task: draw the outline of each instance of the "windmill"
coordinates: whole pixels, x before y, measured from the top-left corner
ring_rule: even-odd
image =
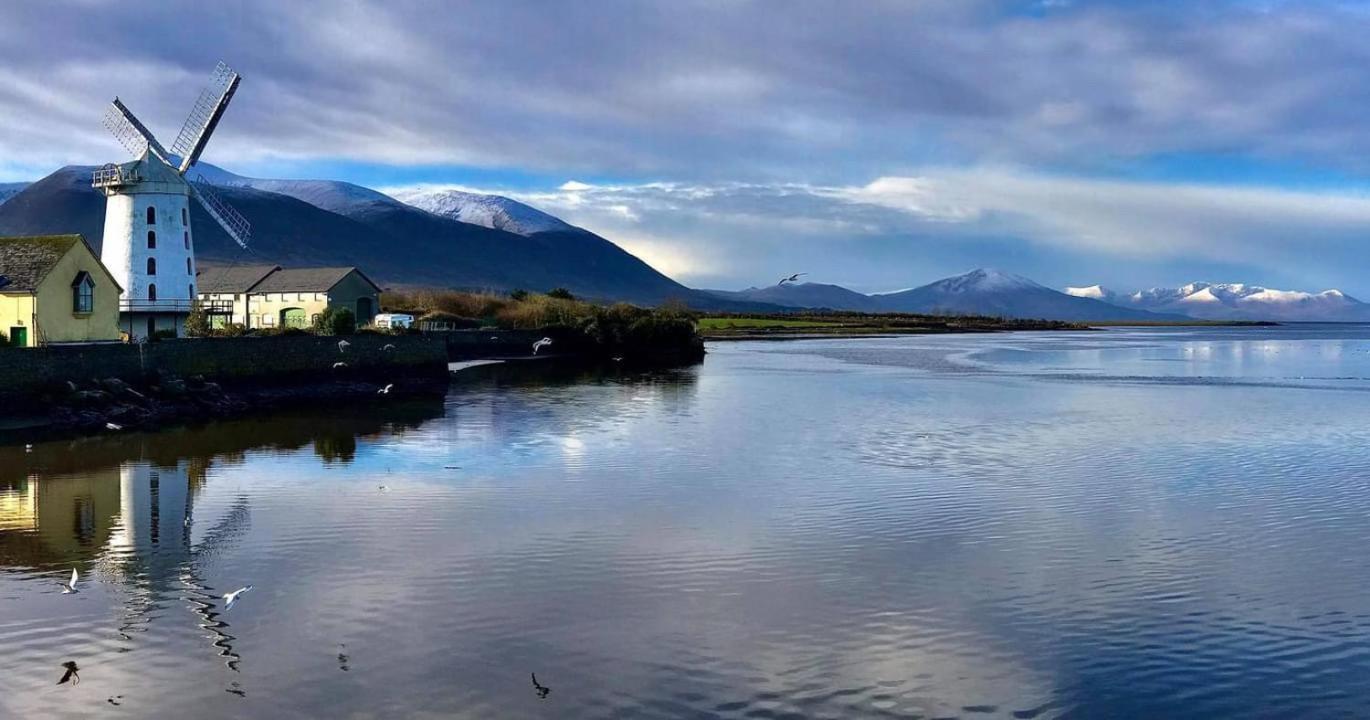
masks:
[[[225,202],[201,174],[190,180],[185,176],[196,164],[239,85],[241,77],[221,61],[215,69],[208,87],[203,90],[168,151],[116,96],[106,114],[104,124],[135,159],[125,163],[104,165],[93,173],[92,186],[107,197],[101,260],[125,290],[120,303],[120,323],[133,340],[143,339],[160,330],[183,331],[185,319],[196,299],[194,254],[190,223],[190,197],[195,197],[226,234],[242,247],[247,249],[252,228],[244,216]]]

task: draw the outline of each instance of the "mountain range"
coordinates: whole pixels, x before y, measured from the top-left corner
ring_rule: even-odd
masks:
[[[356,265],[382,284],[392,286],[433,286],[501,291],[563,287],[582,297],[653,304],[677,298],[701,309],[772,309],[776,307],[731,301],[685,287],[604,238],[547,216],[552,222],[532,222],[545,214],[507,198],[476,196],[463,205],[455,195],[444,205],[428,197],[434,213],[361,186],[332,180],[273,180],[240,176],[202,162],[195,171],[219,187],[220,194],[252,223],[251,249],[243,252],[196,203],[191,203],[197,258],[203,266],[248,262],[290,265]],[[18,190],[0,201],[0,235],[82,233],[99,252],[103,226],[105,199],[90,187],[91,166],[67,166],[27,186],[1,186]],[[460,220],[462,216],[481,219],[482,225]]]
[[[1247,284],[1192,283],[1176,288],[1154,288],[1123,295],[1098,285],[1053,290],[1021,276],[985,268],[903,291],[866,295],[837,285],[808,282],[749,288],[741,291],[693,290],[667,277],[605,238],[512,199],[451,189],[424,189],[385,194],[350,182],[250,178],[202,162],[195,169],[253,223],[251,249],[243,251],[196,204],[192,204],[197,258],[204,267],[245,262],[291,265],[356,265],[388,287],[431,286],[501,291],[563,287],[582,297],[653,304],[676,298],[702,310],[777,311],[802,308],[878,312],[981,315],[1085,321],[1186,319],[1306,321],[1370,321],[1370,305],[1335,290],[1312,293],[1271,289]],[[82,233],[99,251],[105,199],[89,186],[92,167],[67,166],[34,183],[0,183],[0,235]]]
[[[1250,284],[1194,282],[1175,288],[1153,288],[1128,294],[1115,292],[1099,285],[1065,288],[1066,294],[1108,303],[1118,307],[1182,315],[1199,319],[1222,320],[1317,321],[1370,321],[1370,305],[1334,289],[1316,293],[1272,289]]]
[[[1158,321],[1184,319],[1178,316],[1120,307],[1094,299],[1072,296],[1041,285],[1027,278],[998,270],[983,268],[900,292],[866,295],[839,286],[814,283],[792,283],[740,291],[708,291],[728,299],[761,302],[796,308],[818,308],[872,312],[899,312],[942,315],[961,314],[1082,321]]]

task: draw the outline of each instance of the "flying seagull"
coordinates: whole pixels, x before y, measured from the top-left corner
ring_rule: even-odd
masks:
[[[786,277],[782,278],[777,285],[782,285],[788,282],[797,282],[800,277],[809,274],[807,273],[796,273]]]
[[[79,669],[77,665],[74,661],[68,661],[61,664],[65,669],[63,676],[58,682],[57,685],[65,684],[69,682],[74,685],[79,684]]]
[[[224,609],[226,611],[230,610],[238,600],[239,596],[253,589],[252,584],[224,595],[225,604]]]
[[[387,395],[391,392],[394,384],[387,384],[385,387],[378,390],[376,394]]]
[[[542,347],[553,344],[553,340],[549,337],[545,337],[535,342],[534,341],[532,348],[535,356]]]
[[[344,352],[350,347],[350,343],[345,340],[340,340],[337,345],[340,352]]]
[[[347,363],[339,361],[333,364],[333,369],[340,369],[348,367]]]
[[[106,429],[112,431],[118,431],[124,428],[120,425],[112,422],[108,422],[104,425]]]
[[[382,351],[392,351],[396,350],[396,346],[393,344],[387,344],[382,347]]]
[[[537,681],[535,673],[530,673],[535,690],[539,698],[546,698],[550,692],[550,688],[542,685]]]
[[[76,568],[73,567],[70,582],[61,584],[62,590],[62,594],[74,594],[79,592],[76,587],[79,576]]]
[[[378,491],[383,492],[389,492],[390,488],[386,485],[381,485],[379,486],[378,487]]]

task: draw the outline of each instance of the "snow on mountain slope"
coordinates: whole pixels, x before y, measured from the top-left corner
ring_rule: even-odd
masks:
[[[18,194],[28,187],[30,183],[22,182],[16,183],[0,183],[0,204],[2,204],[10,198]]]
[[[341,181],[325,180],[287,180],[252,178],[238,175],[206,163],[198,163],[191,175],[201,175],[212,184],[235,187],[247,187],[288,196],[334,213],[351,214],[358,206],[370,203],[384,205],[400,205],[399,201],[369,188]]]
[[[1069,295],[1098,300],[1109,300],[1113,298],[1116,293],[1098,284],[1084,287],[1067,287],[1062,291]]]
[[[1156,312],[1181,314],[1200,319],[1225,320],[1266,320],[1295,322],[1304,321],[1370,321],[1370,306],[1335,289],[1318,293],[1274,289],[1242,283],[1220,283],[1194,282],[1175,288],[1152,288],[1127,295],[1115,294],[1100,299],[1122,307],[1141,309]]]
[[[463,222],[506,231],[526,236],[543,232],[576,232],[578,229],[553,216],[526,205],[502,196],[479,194],[450,189],[446,190],[412,190],[395,193],[395,198],[402,202],[435,214]]]
[[[943,279],[924,286],[901,292],[870,296],[876,306],[881,310],[938,314],[973,314],[993,316],[1083,321],[1135,320],[1165,320],[1164,316],[1137,309],[1125,308],[1090,298],[1076,297],[1046,287],[1024,277],[992,269],[978,269],[961,275]]]

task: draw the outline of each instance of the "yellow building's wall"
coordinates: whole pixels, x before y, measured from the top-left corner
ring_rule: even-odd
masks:
[[[250,319],[248,326],[252,328],[277,327],[281,326],[281,311],[292,308],[304,309],[306,326],[312,323],[314,317],[324,312],[328,305],[328,296],[324,293],[290,293],[269,293],[248,295],[248,312]]]
[[[48,274],[38,289],[36,302],[38,332],[30,331],[31,344],[103,341],[118,341],[121,337],[119,327],[119,289],[104,271],[98,261],[83,244],[77,243],[62,258]],[[74,312],[72,283],[79,271],[88,272],[95,283],[93,312],[79,315]]]
[[[20,326],[28,328],[29,346],[35,343],[33,296],[29,294],[9,294],[0,296],[0,331],[12,341],[11,332],[12,327]]]

